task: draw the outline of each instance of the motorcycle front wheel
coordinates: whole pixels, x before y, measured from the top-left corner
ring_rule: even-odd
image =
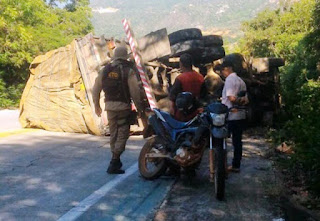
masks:
[[[159,153],[159,149],[158,146],[161,145],[159,138],[156,136],[147,140],[140,152],[138,166],[139,164],[139,171],[142,177],[148,180],[152,180],[157,178],[164,174],[167,168],[166,161],[164,158],[148,158],[147,159],[146,154],[151,153]]]

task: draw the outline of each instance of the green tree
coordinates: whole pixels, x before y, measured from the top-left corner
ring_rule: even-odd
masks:
[[[17,104],[21,93],[21,89],[26,81],[28,74],[28,69],[29,65],[36,55],[42,54],[50,50],[66,45],[74,38],[82,36],[93,30],[90,19],[91,13],[88,0],[72,1],[58,1],[68,3],[65,8],[60,8],[56,6],[57,1],[29,0],[0,0],[0,92],[3,96],[0,96],[0,108]],[[73,6],[72,10],[68,9],[67,5]]]
[[[286,116],[282,125],[281,131],[285,139],[293,141],[296,154],[294,158],[295,163],[302,164],[311,189],[320,194],[320,118],[320,55],[320,0],[302,0],[297,2],[285,1],[282,5],[280,9],[273,11],[266,11],[258,15],[254,20],[243,23],[244,37],[240,43],[240,50],[248,55],[259,56],[274,56],[286,58],[286,65],[281,72],[281,83],[283,103]]]
[[[244,36],[240,41],[240,46],[241,52],[247,55],[252,55],[256,57],[273,56],[285,58],[290,63],[293,59],[295,54],[295,50],[298,44],[312,29],[313,12],[315,5],[315,0],[302,0],[298,2],[289,4],[289,1],[286,1],[286,7],[274,11],[268,10],[258,14],[257,18],[242,24],[242,29],[244,32]]]

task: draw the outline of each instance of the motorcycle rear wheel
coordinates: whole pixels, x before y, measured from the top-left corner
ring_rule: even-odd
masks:
[[[215,173],[214,177],[215,181],[215,195],[218,200],[222,200],[224,199],[225,191],[225,186],[226,170],[225,165],[226,152],[223,148],[223,139],[220,139],[218,142],[215,152]]]
[[[152,180],[157,178],[164,174],[167,168],[166,161],[164,158],[146,158],[146,154],[151,153],[155,153],[160,150],[158,150],[155,145],[157,144],[161,144],[158,137],[156,136],[147,140],[140,152],[138,166],[139,164],[139,171],[142,177],[148,180]]]

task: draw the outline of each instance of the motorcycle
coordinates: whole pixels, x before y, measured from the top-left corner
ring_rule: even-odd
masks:
[[[148,122],[153,129],[155,135],[149,138],[141,150],[139,157],[139,171],[142,177],[148,180],[156,179],[165,173],[168,167],[181,167],[187,170],[193,170],[198,167],[205,151],[209,146],[209,157],[210,181],[215,183],[215,195],[218,200],[223,200],[225,193],[226,165],[227,153],[226,139],[228,136],[227,124],[226,123],[228,112],[228,107],[218,102],[215,102],[208,105],[204,110],[191,120],[187,122],[181,122],[172,118],[170,114],[159,109],[153,109],[152,113],[149,117]]]

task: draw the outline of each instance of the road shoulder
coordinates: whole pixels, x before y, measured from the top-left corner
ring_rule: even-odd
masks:
[[[205,154],[199,170],[198,169],[196,178],[189,180],[185,178],[180,178],[175,184],[153,219],[157,221],[164,220],[168,221],[172,220],[264,220],[268,221],[282,217],[282,212],[274,196],[277,195],[277,176],[271,161],[262,157],[268,146],[262,138],[246,137],[244,140],[244,149],[241,172],[237,174],[235,173],[229,174],[229,178],[226,181],[226,199],[223,201],[216,200],[214,196],[214,184],[209,182],[208,154]],[[232,158],[232,149],[229,144],[228,162],[230,163]]]

